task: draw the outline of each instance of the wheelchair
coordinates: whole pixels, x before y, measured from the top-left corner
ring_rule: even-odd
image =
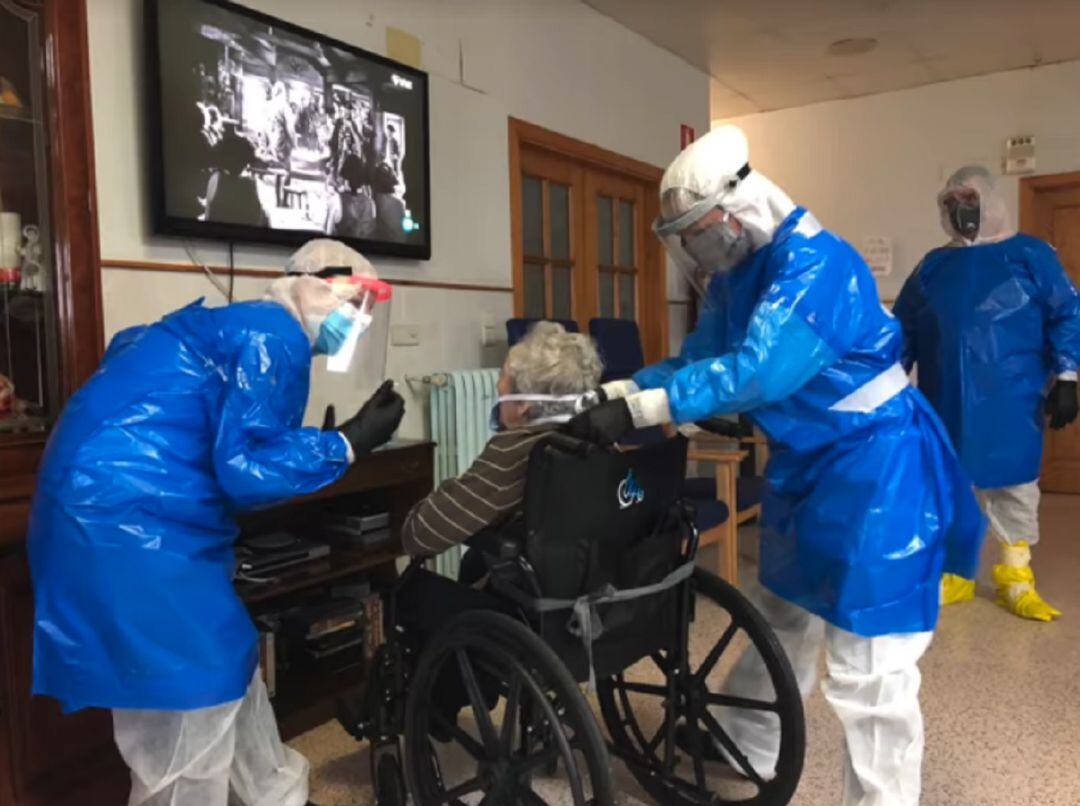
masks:
[[[342,707],[339,720],[356,739],[369,740],[377,804],[570,804],[610,806],[617,801],[612,758],[619,758],[647,796],[666,806],[703,806],[707,804],[786,804],[793,796],[802,771],[806,738],[802,702],[793,671],[769,626],[742,594],[718,577],[694,566],[698,544],[692,516],[680,498],[688,445],[681,437],[627,452],[603,449],[554,433],[539,442],[530,454],[523,515],[516,528],[500,532],[497,554],[485,553],[489,575],[484,592],[430,574],[415,560],[383,595],[385,641],[376,654],[367,690],[360,701]],[[420,642],[402,622],[402,593],[418,573],[485,599],[444,620]],[[729,717],[749,711],[780,749],[774,769],[755,769],[729,728]],[[723,680],[741,654],[755,652],[768,697],[760,699],[723,693]],[[439,615],[440,600],[420,603]],[[708,627],[690,634],[695,620]]]

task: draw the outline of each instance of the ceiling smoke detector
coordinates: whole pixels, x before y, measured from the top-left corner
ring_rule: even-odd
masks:
[[[835,41],[828,46],[827,53],[833,56],[853,56],[866,54],[874,50],[878,44],[878,39],[870,37],[861,37],[857,38],[846,38]]]

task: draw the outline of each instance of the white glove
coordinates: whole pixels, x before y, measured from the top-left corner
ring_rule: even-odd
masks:
[[[672,420],[667,392],[661,388],[655,388],[631,394],[625,398],[635,428],[639,429],[668,423]]]
[[[636,383],[630,379],[611,381],[600,386],[608,400],[628,397],[633,394],[637,393],[641,390]]]

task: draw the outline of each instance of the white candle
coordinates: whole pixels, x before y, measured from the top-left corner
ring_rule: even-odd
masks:
[[[15,271],[19,266],[19,253],[21,245],[21,221],[18,213],[10,212],[0,212],[0,270]]]

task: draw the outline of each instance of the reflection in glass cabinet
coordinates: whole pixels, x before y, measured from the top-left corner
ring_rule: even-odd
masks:
[[[44,431],[56,413],[58,379],[55,302],[50,231],[47,161],[48,135],[43,97],[44,74],[39,17],[33,5],[15,0],[0,0],[0,433]]]

